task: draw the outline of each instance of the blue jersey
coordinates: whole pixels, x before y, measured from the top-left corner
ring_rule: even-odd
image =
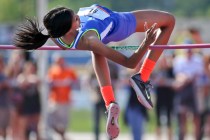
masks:
[[[78,33],[76,37],[70,46],[63,42],[61,38],[56,38],[56,41],[65,48],[76,49],[76,48],[81,37],[88,31],[95,31],[97,34],[99,39],[105,44],[106,44],[112,41],[119,41],[123,39],[128,37],[130,35],[135,32],[136,25],[136,21],[134,16],[130,13],[121,13],[112,11],[109,9],[105,7],[95,4],[91,6],[90,7],[80,8],[77,14],[80,18],[81,23],[80,24],[80,28]]]

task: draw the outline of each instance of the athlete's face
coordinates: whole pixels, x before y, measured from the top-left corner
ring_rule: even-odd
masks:
[[[80,27],[80,19],[78,15],[74,14],[72,21],[72,24],[71,29],[66,33],[69,34],[74,35],[78,32],[77,31]]]
[[[80,20],[79,16],[75,14],[73,18],[71,30],[73,31],[77,30],[80,26]]]

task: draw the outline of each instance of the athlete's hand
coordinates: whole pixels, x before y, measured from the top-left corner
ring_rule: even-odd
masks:
[[[154,23],[149,29],[146,21],[144,25],[145,33],[145,40],[144,40],[147,45],[149,45],[153,43],[156,39],[157,33],[157,28],[156,27],[157,23]]]

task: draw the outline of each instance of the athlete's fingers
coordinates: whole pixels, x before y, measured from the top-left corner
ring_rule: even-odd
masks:
[[[155,23],[151,26],[150,30],[151,28],[150,32],[155,32],[153,31],[157,28],[155,28],[157,24],[158,23]]]
[[[148,31],[148,25],[146,21],[144,24],[144,28],[145,32]]]
[[[153,36],[151,37],[155,39],[157,35],[157,30],[155,30],[152,35]]]
[[[155,31],[148,34],[147,39],[151,41],[152,42],[154,42],[156,39],[157,34],[157,30],[155,30]]]
[[[150,28],[146,30],[146,40],[151,43],[155,41],[156,39],[157,31],[156,27],[157,23],[154,23]],[[148,28],[147,23],[145,23],[145,29]]]
[[[156,28],[157,23],[154,23],[147,31],[148,34],[152,33],[152,31],[153,33]]]

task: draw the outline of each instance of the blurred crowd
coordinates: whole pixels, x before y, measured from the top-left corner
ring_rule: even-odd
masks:
[[[22,140],[28,139],[30,132],[33,132],[37,134],[37,139],[39,139],[38,128],[38,124],[40,117],[41,108],[39,88],[40,80],[37,74],[37,69],[36,64],[32,61],[27,61],[25,60],[23,52],[19,51],[14,51],[9,59],[6,63],[2,54],[0,57],[0,113],[0,133],[4,139],[9,133],[13,139]]]
[[[151,79],[153,83],[154,87],[154,92],[156,105],[155,106],[155,110],[157,121],[157,139],[161,139],[162,126],[166,126],[167,130],[167,136],[169,140],[175,139],[182,140],[186,139],[187,134],[191,133],[195,140],[202,140],[205,136],[210,138],[210,55],[201,49],[186,49],[182,50],[165,51],[158,62],[158,63]],[[175,44],[198,44],[203,43],[201,35],[198,29],[194,28],[190,28],[187,30],[181,31],[175,40]]]
[[[56,53],[53,57],[53,62],[48,69],[46,77],[40,77],[37,72],[37,65],[35,61],[30,59],[28,52],[18,50],[14,51],[6,62],[2,54],[0,56],[0,134],[4,140],[8,135],[13,140],[29,140],[31,134],[34,134],[37,140],[41,139],[39,131],[40,117],[42,109],[40,88],[41,84],[47,83],[49,90],[48,98],[46,106],[48,106],[47,113],[47,123],[48,129],[56,132],[60,135],[62,139],[66,139],[64,135],[68,125],[70,107],[71,93],[71,85],[77,80],[77,76],[74,70],[69,67],[65,62],[63,57]]]
[[[210,54],[209,54],[201,49],[185,49],[182,50],[165,51],[158,62],[158,63],[151,79],[153,83],[154,87],[155,102],[156,102],[155,110],[157,121],[157,139],[161,139],[162,126],[166,126],[167,134],[169,140],[175,139],[182,140],[186,139],[187,134],[191,133],[195,140],[202,140],[205,136],[210,138]],[[174,39],[175,44],[198,44],[203,43],[201,35],[199,29],[194,28],[190,28],[187,30],[179,31],[179,35]]]
[[[40,135],[39,127],[42,110],[40,86],[45,83],[48,85],[49,91],[47,105],[48,105],[47,114],[47,122],[48,128],[60,135],[63,140],[68,139],[64,136],[70,122],[72,90],[74,84],[78,84],[79,75],[73,67],[70,67],[63,57],[57,53],[52,57],[53,62],[50,65],[46,73],[46,77],[42,77],[38,76],[38,68],[35,60],[29,58],[26,51],[14,50],[6,61],[4,54],[0,54],[0,134],[3,139],[9,136],[13,140],[29,140],[31,134],[35,134],[37,140],[42,139]],[[205,137],[210,138],[210,54],[204,52],[200,49],[186,49],[182,50],[164,51],[151,77],[151,81],[153,85],[152,94],[155,105],[154,109],[156,121],[156,130],[157,140],[161,139],[163,133],[167,135],[167,139],[171,140],[175,139],[184,140],[190,130],[195,140],[201,140]],[[147,124],[151,121],[149,111],[144,108],[138,101],[134,92],[128,82],[128,77],[137,71],[125,69],[121,70],[117,65],[109,62],[112,81],[114,88],[125,88],[128,95],[128,99],[123,116],[123,120],[130,130],[133,140],[142,140]],[[95,140],[100,140],[100,118],[107,119],[104,117],[105,108],[104,103],[100,95],[100,91],[98,86],[97,81],[92,69],[90,68],[88,75],[87,86],[93,90],[91,95],[94,106],[93,109],[93,116]],[[193,28],[186,31],[181,32],[174,42],[178,44],[197,44],[202,43],[202,39],[198,30]],[[126,73],[123,79],[120,72]]]

